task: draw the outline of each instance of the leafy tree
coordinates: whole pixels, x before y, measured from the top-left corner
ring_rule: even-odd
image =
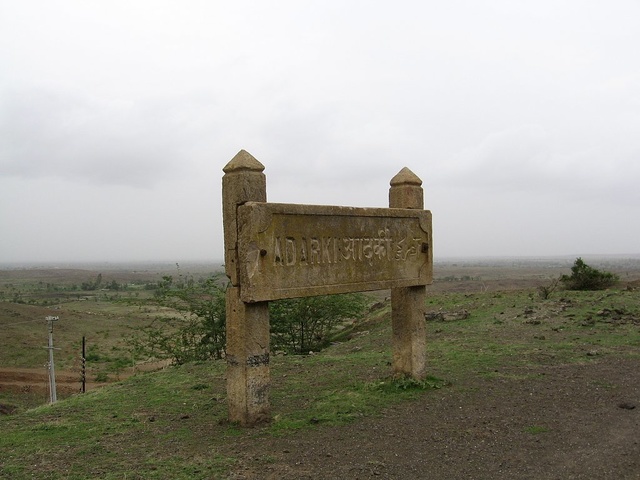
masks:
[[[273,350],[283,350],[293,353],[306,353],[319,350],[326,346],[332,333],[338,325],[348,319],[361,317],[366,304],[366,297],[361,294],[344,294],[288,299],[270,302],[269,309],[271,332],[271,345]]]
[[[168,358],[177,364],[193,361],[223,358],[225,351],[226,334],[225,329],[226,311],[225,300],[226,282],[218,275],[196,282],[193,278],[175,282],[172,276],[164,276],[155,293],[155,301],[159,305],[170,309],[177,314],[169,317],[158,317],[150,324],[139,329],[141,335],[132,338],[129,342],[137,356],[143,356],[159,358]]]
[[[87,291],[92,291],[96,290],[101,287],[102,281],[102,275],[103,274],[99,273],[96,278],[97,279],[93,282],[89,281],[85,282],[82,283],[81,288],[82,290]]]
[[[226,315],[225,294],[228,283],[217,276],[196,282],[193,278],[174,280],[173,276],[164,276],[158,285],[155,295],[155,303],[176,313],[170,316],[159,316],[150,324],[137,329],[140,334],[132,337],[129,342],[135,356],[171,359],[173,363],[180,364],[187,362],[222,358],[225,354],[226,332]],[[366,297],[360,293],[279,300],[269,303],[272,350],[284,350],[291,353],[306,353],[323,348],[338,325],[348,319],[361,317],[366,305]]]
[[[568,290],[599,290],[607,288],[613,285],[618,281],[619,277],[611,272],[603,272],[587,265],[579,256],[575,261],[571,271],[571,275],[561,275],[560,280]]]

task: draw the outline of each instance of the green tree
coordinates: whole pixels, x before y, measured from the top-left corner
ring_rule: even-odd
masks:
[[[619,277],[611,272],[603,272],[587,265],[579,256],[575,261],[571,271],[571,275],[561,275],[560,280],[568,290],[599,290],[607,288],[613,285],[618,281]]]
[[[217,276],[196,282],[193,278],[175,280],[172,276],[164,276],[158,285],[155,295],[155,302],[175,314],[158,317],[150,324],[137,329],[139,334],[129,340],[135,356],[171,359],[173,363],[180,364],[187,362],[221,358],[225,355],[226,331],[226,314],[225,293],[229,282]],[[307,353],[313,350],[317,351],[326,346],[331,335],[342,322],[360,317],[366,305],[366,297],[360,293],[279,300],[269,303],[272,350],[284,350],[291,353]]]
[[[102,283],[102,275],[103,274],[99,273],[96,278],[97,279],[93,282],[89,281],[85,282],[82,283],[81,288],[82,290],[87,291],[93,291],[99,289]]]
[[[366,297],[361,294],[344,294],[288,299],[270,302],[269,309],[271,332],[271,350],[282,350],[292,353],[304,354],[310,351],[317,351],[323,348],[329,343],[331,334],[335,332],[336,327],[347,320],[359,318],[363,314],[366,303]]]
[[[226,334],[225,329],[226,314],[225,293],[228,284],[219,274],[197,282],[192,279],[175,282],[171,276],[164,276],[155,293],[155,300],[158,305],[170,309],[175,315],[158,317],[150,324],[138,329],[140,334],[129,341],[136,356],[140,356],[171,359],[173,363],[180,364],[187,362],[223,358],[225,351]]]

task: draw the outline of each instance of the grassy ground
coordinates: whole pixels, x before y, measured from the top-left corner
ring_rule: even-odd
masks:
[[[514,367],[587,363],[609,356],[640,357],[640,291],[627,285],[601,292],[555,292],[550,299],[543,300],[534,286],[548,279],[543,273],[537,274],[521,289],[495,289],[483,266],[464,280],[452,265],[445,281],[456,288],[443,288],[444,282],[431,287],[427,307],[429,380],[421,385],[391,380],[390,309],[387,300],[376,303],[365,319],[357,323],[327,350],[310,356],[274,356],[271,362],[271,399],[273,422],[262,428],[243,430],[227,422],[223,361],[171,367],[152,373],[141,373],[88,393],[71,395],[56,404],[31,407],[44,399],[29,398],[30,392],[8,393],[0,390],[0,403],[17,411],[11,415],[0,415],[0,478],[84,479],[89,478],[223,478],[237,460],[229,444],[266,441],[303,429],[316,430],[328,426],[348,424],[376,416],[391,405],[444,389],[462,388],[462,380],[471,376],[494,378],[513,376]],[[1,340],[2,366],[33,367],[46,361],[44,316],[58,311],[61,319],[55,330],[56,342],[63,349],[55,354],[65,368],[74,368],[83,332],[100,347],[92,351],[100,369],[106,369],[124,359],[131,361],[122,341],[130,326],[158,313],[128,301],[99,299],[65,301],[57,306],[1,302],[0,325],[7,334]],[[43,323],[34,329],[32,318],[41,318]],[[23,279],[21,288],[26,290],[28,282]]]
[[[638,356],[640,341],[640,295],[637,290],[620,288],[601,292],[560,292],[543,301],[535,290],[467,293],[432,293],[428,301],[428,356],[432,377],[423,386],[391,381],[389,304],[381,303],[340,342],[318,354],[307,356],[278,356],[271,359],[273,423],[260,429],[243,430],[227,423],[223,363],[192,364],[134,376],[116,384],[82,395],[75,395],[51,406],[47,405],[0,418],[0,478],[211,478],[222,477],[235,460],[224,447],[239,439],[253,438],[261,442],[292,431],[353,422],[375,415],[393,403],[407,401],[438,388],[452,388],[468,375],[494,376],[509,375],[512,367],[547,364],[587,363],[606,355]]]

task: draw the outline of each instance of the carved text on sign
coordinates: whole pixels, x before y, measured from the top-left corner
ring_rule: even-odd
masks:
[[[239,259],[243,301],[252,302],[311,295],[382,289],[400,286],[423,285],[431,282],[432,271],[431,240],[431,213],[423,210],[362,208],[249,202],[239,208]]]
[[[337,264],[344,261],[366,262],[371,265],[378,261],[407,261],[417,256],[419,251],[425,248],[420,237],[402,238],[394,238],[388,228],[378,232],[376,236],[362,237],[336,237],[316,236],[307,238],[291,236],[282,237],[278,236],[273,239],[273,266],[308,266],[328,264]]]

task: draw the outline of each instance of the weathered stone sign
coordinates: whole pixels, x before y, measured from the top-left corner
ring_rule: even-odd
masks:
[[[432,213],[423,209],[423,192],[420,179],[405,167],[391,181],[389,196],[390,208],[365,208],[267,203],[264,166],[245,151],[241,151],[223,168],[223,215],[225,246],[225,268],[231,284],[226,296],[227,360],[227,391],[230,420],[247,426],[270,419],[269,392],[269,326],[268,301],[285,298],[384,289],[391,289],[393,366],[395,374],[421,379],[426,376],[426,340],[424,316],[427,284],[432,282]]]
[[[239,232],[238,252],[240,260],[241,299],[246,302],[266,301],[275,299],[384,289],[427,284],[432,276],[432,264],[429,245],[431,233],[431,212],[420,210],[320,206],[250,202],[238,208]]]

